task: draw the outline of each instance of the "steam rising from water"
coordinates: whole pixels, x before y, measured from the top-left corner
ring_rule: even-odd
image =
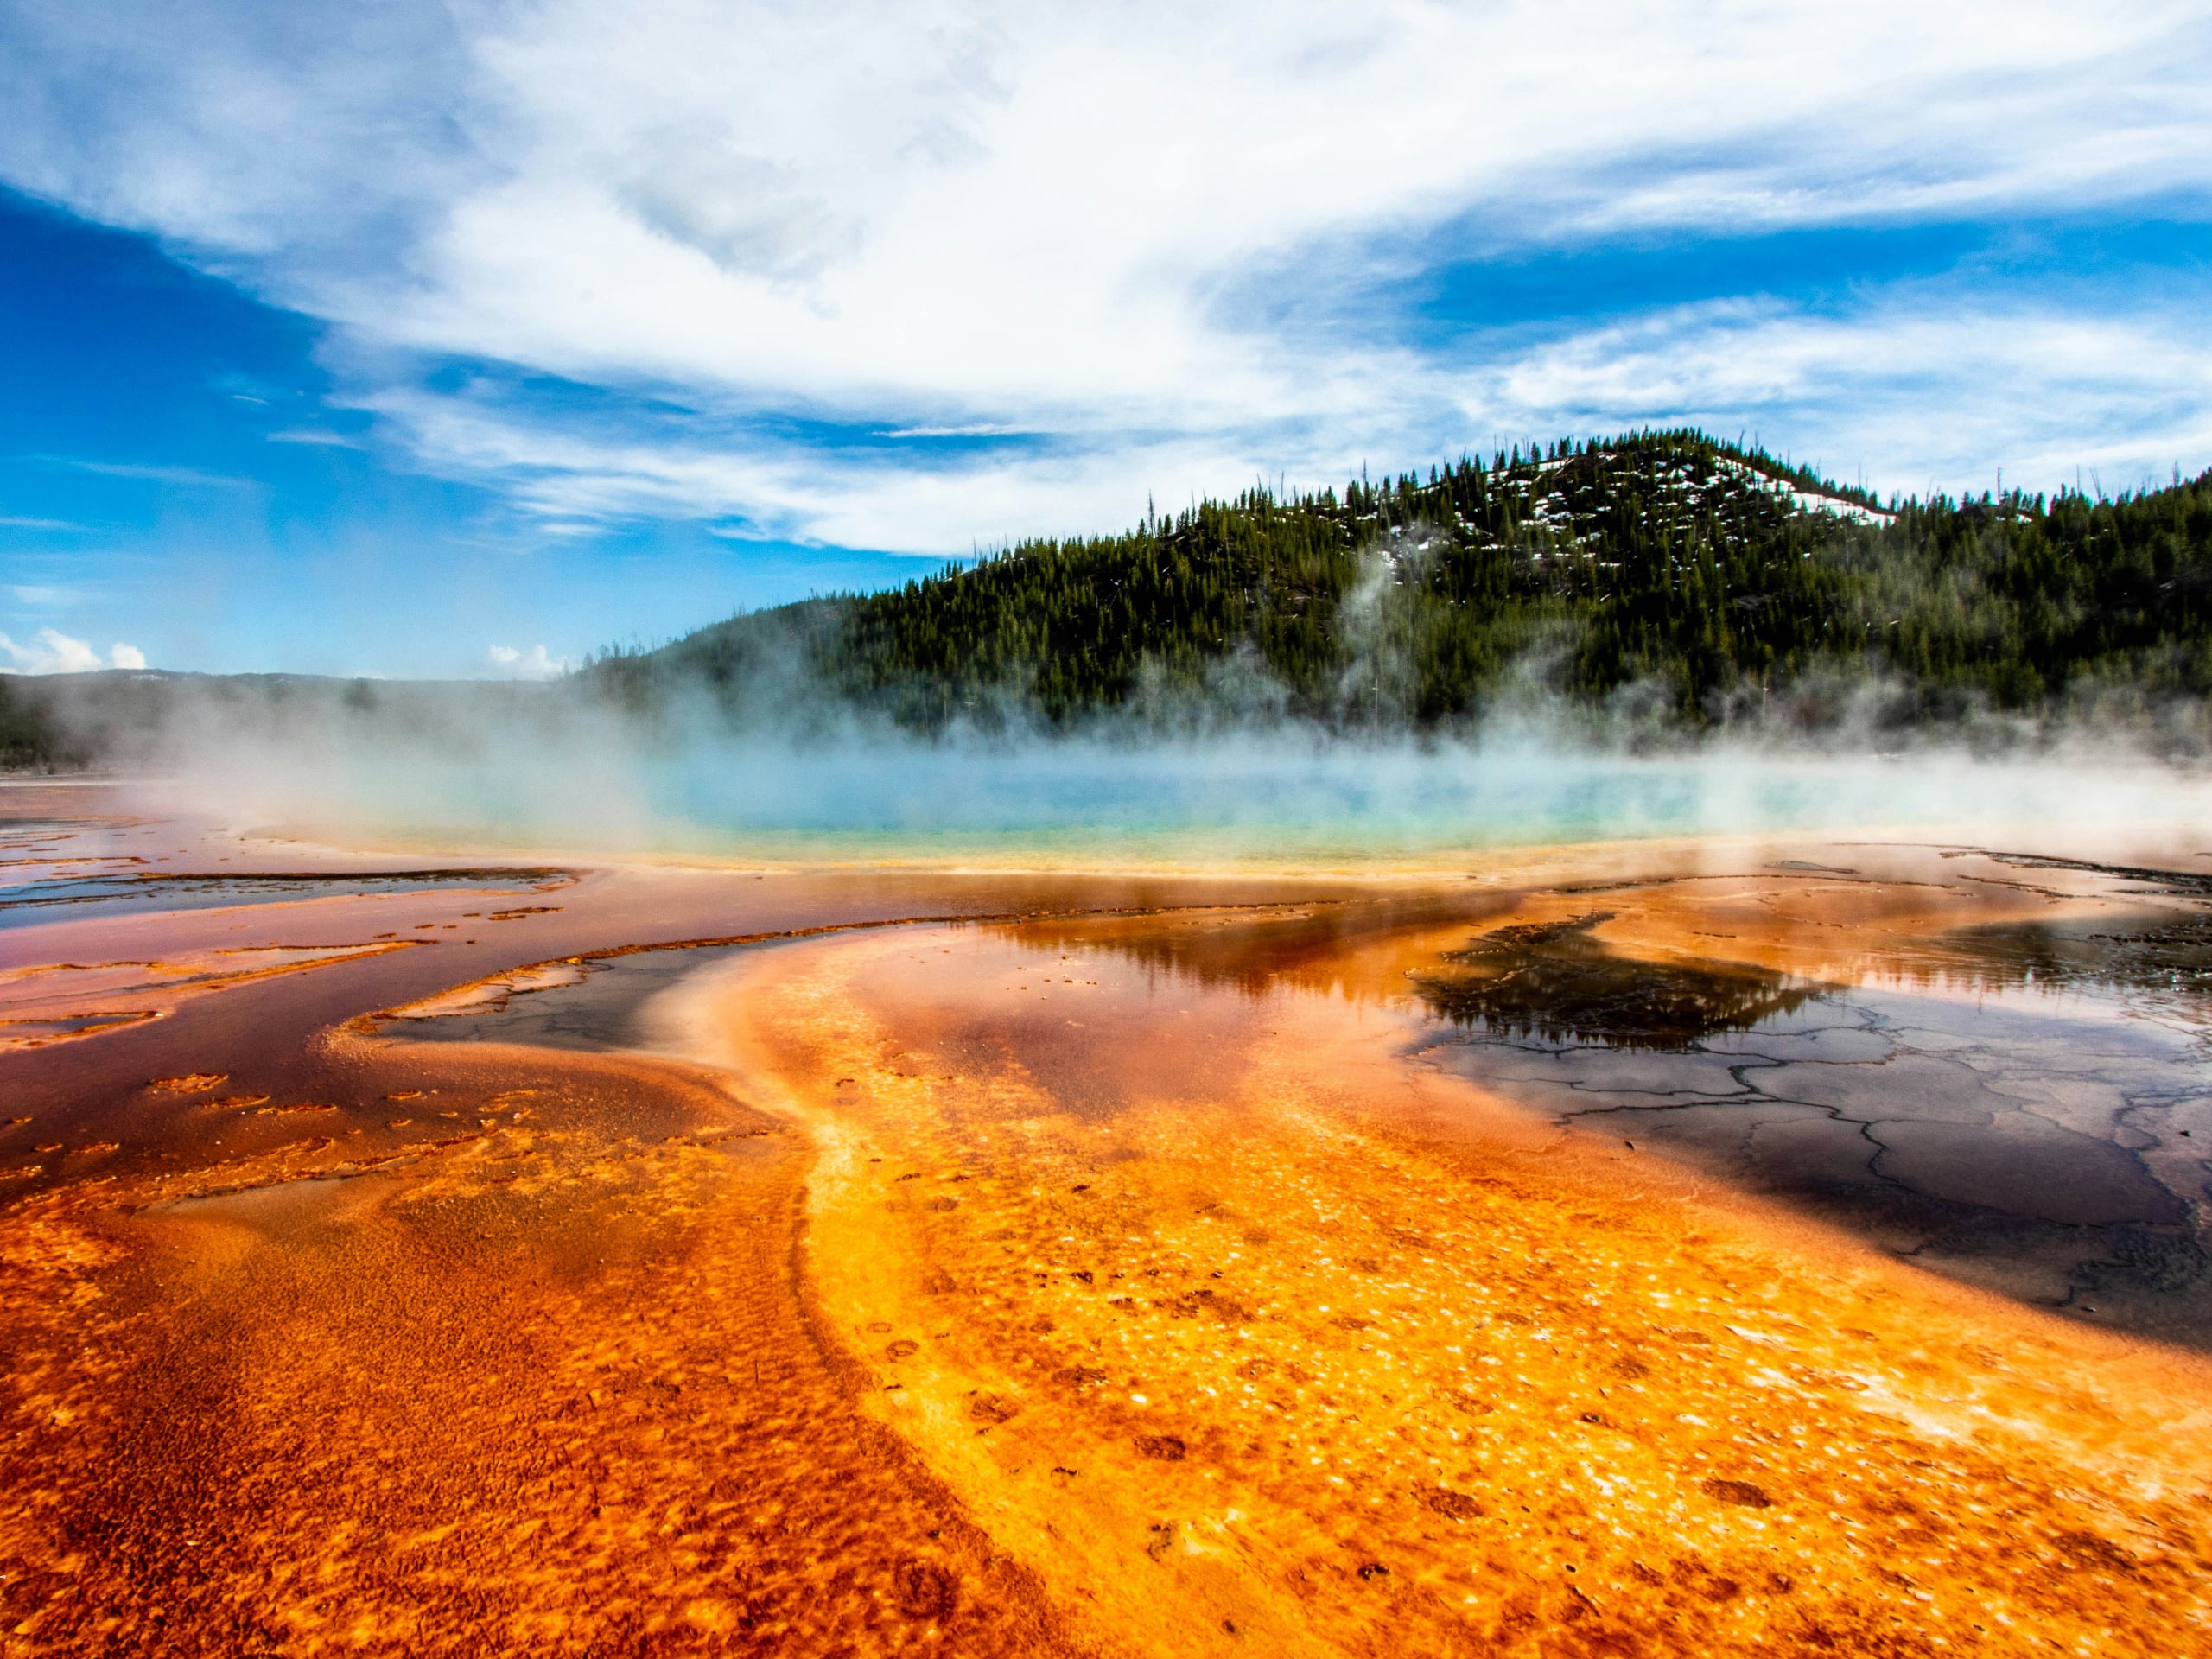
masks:
[[[1837,756],[1725,739],[1647,753],[1559,722],[1531,721],[1452,739],[1332,735],[1280,722],[1146,737],[1111,728],[1074,737],[969,731],[925,740],[860,721],[738,730],[707,710],[643,721],[559,691],[497,699],[424,687],[365,709],[333,699],[308,708],[181,708],[146,761],[159,769],[162,803],[324,839],[588,849],[732,858],[1088,865],[1421,865],[1464,849],[1557,842],[1810,830],[1904,829],[1962,836],[2005,825],[2182,839],[2212,823],[2212,776],[2094,749],[1981,760],[1957,748]]]

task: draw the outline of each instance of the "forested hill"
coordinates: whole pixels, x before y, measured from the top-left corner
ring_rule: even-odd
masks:
[[[1532,690],[1696,726],[1751,711],[1803,726],[1872,717],[1899,724],[1942,723],[1986,708],[2037,715],[2071,708],[2190,715],[2174,732],[2201,747],[2212,722],[2212,475],[2115,499],[2019,496],[1881,504],[1756,452],[1681,430],[1550,446],[1283,499],[1259,489],[1096,539],[1036,542],[881,593],[819,599],[730,619],[652,652],[608,653],[556,685],[405,684],[281,676],[207,677],[132,671],[0,679],[0,767],[77,767],[151,759],[180,709],[217,728],[274,721],[380,722],[398,732],[540,720],[551,743],[573,705],[623,705],[641,714],[718,704],[732,721],[838,720],[855,711],[924,730],[1011,720],[1065,727],[1116,712],[1168,723],[1192,715],[1277,714],[1333,728],[1436,728],[1474,720]]]
[[[1260,488],[1103,538],[1036,542],[879,594],[817,601],[732,619],[651,652],[608,654],[582,671],[585,683],[642,704],[702,684],[734,705],[789,694],[797,680],[920,727],[1024,709],[1055,723],[1132,702],[1170,709],[1194,694],[1270,698],[1286,712],[1335,724],[1437,724],[1478,715],[1509,690],[1535,683],[1576,698],[1605,698],[1631,686],[1695,724],[1746,698],[1882,679],[1891,719],[1942,719],[1974,706],[2037,711],[2083,691],[2165,699],[2212,690],[2212,473],[2166,489],[2096,501],[2077,493],[1881,504],[1763,454],[1686,430],[1548,446],[1282,499]]]

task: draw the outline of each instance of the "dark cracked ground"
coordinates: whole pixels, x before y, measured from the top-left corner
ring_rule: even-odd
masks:
[[[1418,978],[1418,990],[1451,1031],[1428,1053],[1488,1090],[1572,1125],[1687,1160],[1739,1185],[1784,1198],[1934,1270],[2082,1319],[2212,1346],[2212,1265],[2202,1220],[2212,1164],[2212,940],[2204,877],[2129,867],[1948,849],[1947,864],[1974,880],[1991,869],[2063,874],[2069,889],[2038,888],[2066,918],[1973,926],[1863,957],[1838,980],[1752,963],[1651,961],[1611,943],[1656,919],[1637,902],[1707,906],[1756,884],[1746,880],[1609,889],[1603,909],[1486,931]],[[1737,940],[1700,928],[1700,944],[1724,950]],[[1833,868],[1823,877],[1839,887],[1860,877]]]

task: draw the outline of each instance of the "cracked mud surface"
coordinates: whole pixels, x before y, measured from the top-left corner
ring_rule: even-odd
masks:
[[[1465,1032],[1430,1055],[1486,1089],[1562,1122],[1680,1156],[1751,1189],[1789,1197],[1927,1267],[2088,1319],[2212,1346],[2212,1264],[2202,1222],[2212,1170],[2212,989],[2206,975],[2208,921],[2192,912],[2127,912],[2152,872],[2005,855],[2002,864],[2108,876],[2110,917],[1969,926],[1865,962],[1828,983],[1751,963],[1655,963],[1594,937],[1609,922],[1624,940],[1681,925],[1714,896],[1655,887],[1624,925],[1610,911],[1488,931],[1415,982],[1425,1001]],[[2196,900],[2199,880],[2186,872],[2146,891]]]

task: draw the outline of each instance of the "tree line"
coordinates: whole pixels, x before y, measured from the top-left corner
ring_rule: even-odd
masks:
[[[1606,699],[1631,689],[1692,726],[1719,718],[1745,696],[1878,673],[1891,687],[1895,718],[1939,721],[1972,706],[2035,712],[2084,689],[2200,697],[2212,688],[2212,475],[2112,499],[2022,494],[1881,503],[1768,455],[1689,429],[1549,444],[1286,498],[1260,486],[1101,537],[1033,540],[880,593],[839,596],[731,619],[652,652],[608,652],[583,671],[590,683],[639,702],[701,684],[734,703],[804,686],[922,728],[1014,710],[1055,725],[1149,701],[1205,696],[1236,668],[1273,690],[1284,713],[1331,723],[1437,726],[1475,719],[1532,678],[1573,699]]]

